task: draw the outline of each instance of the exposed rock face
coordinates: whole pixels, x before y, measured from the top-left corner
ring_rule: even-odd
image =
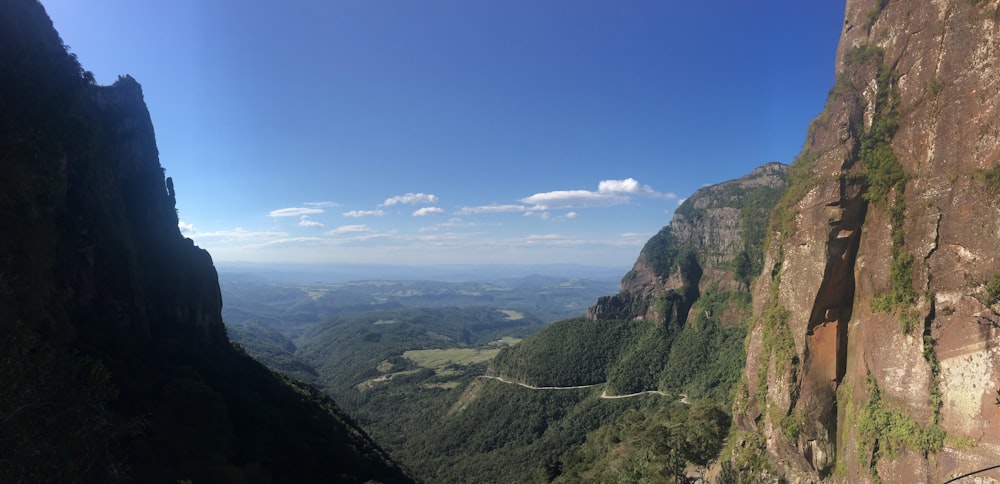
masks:
[[[848,0],[836,71],[837,79],[826,107],[810,129],[804,151],[793,167],[789,190],[775,214],[763,271],[753,292],[756,323],[749,338],[745,383],[733,410],[736,423],[768,450],[773,470],[793,479],[813,480],[830,476],[854,482],[878,477],[887,482],[937,482],[995,464],[1000,456],[1000,408],[994,403],[1000,381],[999,335],[996,300],[985,285],[1000,271],[1000,211],[997,172],[1000,155],[1000,1],[922,1]]]
[[[331,401],[312,389],[289,386],[229,343],[221,317],[222,300],[212,258],[179,233],[173,185],[160,166],[151,120],[138,83],[127,75],[110,87],[95,86],[92,78],[66,50],[40,4],[33,0],[4,0],[0,2],[0,217],[5,230],[0,240],[0,358],[0,449],[0,482],[174,482],[187,479],[208,482],[326,482],[407,481],[405,474]]]
[[[788,166],[772,162],[757,168],[742,178],[699,189],[676,210],[670,224],[647,242],[632,269],[623,279],[620,294],[600,298],[586,313],[589,319],[646,319],[663,322],[668,321],[683,323],[691,303],[708,286],[718,283],[720,290],[746,290],[750,275],[758,272],[761,266],[765,227],[772,207],[785,190]],[[661,301],[674,301],[668,305]]]

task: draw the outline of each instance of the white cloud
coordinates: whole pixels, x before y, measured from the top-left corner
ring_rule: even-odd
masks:
[[[566,191],[555,191],[538,193],[520,200],[521,202],[534,205],[532,209],[538,210],[566,208],[580,208],[618,205],[628,203],[629,197],[612,192],[598,192],[583,190],[570,190]]]
[[[297,225],[304,227],[309,227],[320,228],[324,226],[324,224],[310,219],[307,215],[302,215]]]
[[[543,246],[560,247],[577,246],[585,244],[589,242],[579,238],[567,237],[557,234],[534,234],[526,236],[523,240],[523,244],[530,246]]]
[[[313,242],[318,242],[324,240],[318,237],[290,237],[288,238],[283,238],[270,241],[264,243],[260,245],[262,247],[278,245],[294,244],[298,243]]]
[[[640,185],[634,178],[629,178],[622,180],[604,180],[599,182],[598,189],[599,192],[608,193],[633,193],[650,192],[654,191],[647,185]]]
[[[353,210],[342,213],[345,217],[356,218],[371,216],[384,216],[384,210]]]
[[[524,205],[505,204],[507,205],[491,204],[490,205],[467,207],[463,207],[458,210],[457,214],[462,215],[467,215],[489,213],[503,213],[524,212],[530,208]]]
[[[562,190],[538,193],[520,200],[523,203],[532,204],[531,210],[599,207],[625,204],[631,201],[630,195],[635,195],[652,198],[671,199],[678,198],[674,193],[661,193],[657,192],[647,185],[643,185],[633,178],[628,178],[623,180],[603,180],[599,182],[597,191],[581,190]]]
[[[196,232],[195,225],[187,223],[181,220],[178,222],[178,226],[182,234],[195,234]]]
[[[322,213],[325,211],[320,208],[296,207],[292,208],[286,208],[269,211],[269,216],[274,217],[288,217]]]
[[[324,208],[329,207],[335,207],[341,205],[337,203],[330,201],[321,201],[317,202],[305,202],[304,205],[308,207]]]
[[[388,198],[383,202],[382,206],[390,206],[398,204],[433,204],[438,202],[438,197],[432,194],[416,193],[407,193],[403,195],[399,195]]]
[[[564,238],[560,235],[556,234],[531,234],[526,237],[526,241],[532,241],[553,240],[559,240]]]
[[[554,215],[547,211],[542,211],[540,212],[525,212],[524,216],[537,216],[541,220],[548,221],[552,221],[563,222],[572,219],[579,217],[577,212],[568,212],[562,215]]]
[[[253,231],[238,227],[231,230],[220,230],[209,232],[201,232],[191,235],[197,244],[207,249],[214,254],[217,249],[225,248],[229,249],[262,247],[279,240],[290,237],[289,233],[276,231]]]
[[[446,229],[463,228],[489,226],[496,227],[504,225],[500,223],[469,222],[457,217],[453,217],[444,222],[430,226],[422,227],[418,229],[418,233],[437,232]]]
[[[422,216],[442,214],[444,213],[444,209],[437,207],[423,207],[413,212],[412,216]]]
[[[453,243],[459,243],[463,241],[467,241],[475,237],[480,234],[478,234],[451,232],[436,234],[412,236],[411,239],[437,246],[441,246]]]
[[[356,234],[360,233],[371,232],[373,229],[365,225],[345,225],[326,232],[327,235],[334,236],[342,235],[347,234]]]

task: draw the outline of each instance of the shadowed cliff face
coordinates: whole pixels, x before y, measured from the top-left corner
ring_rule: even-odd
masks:
[[[788,167],[779,163],[768,163],[739,179],[699,189],[677,209],[671,222],[647,242],[632,269],[622,280],[622,290],[618,295],[603,297],[588,310],[587,317],[591,319],[645,319],[683,325],[689,309],[698,296],[711,286],[723,291],[747,291],[750,278],[759,272],[762,262],[766,222],[773,206],[785,189]]]
[[[124,306],[133,306],[131,336],[147,338],[177,338],[183,344],[206,349],[229,345],[221,318],[222,301],[211,256],[180,235],[174,197],[168,190],[163,170],[159,164],[152,124],[138,82],[126,75],[111,86],[86,86],[82,94],[84,100],[91,102],[87,129],[93,136],[89,152],[67,152],[66,215],[62,220],[61,256],[63,284],[75,297],[69,302],[86,310],[100,311],[111,297]],[[110,287],[102,283],[105,278],[115,281]]]
[[[222,300],[211,256],[179,233],[173,185],[160,166],[152,124],[138,83],[126,75],[111,86],[98,86],[66,50],[40,4],[32,0],[1,0],[0,5],[0,163],[0,221],[6,229],[0,241],[0,327],[6,336],[0,343],[0,450],[0,482],[175,482],[186,479],[208,482],[406,481],[405,475],[333,402],[313,390],[282,381],[229,343],[221,317]]]
[[[1000,408],[993,404],[1000,378],[996,301],[989,297],[986,285],[1000,270],[1000,193],[997,175],[1000,164],[1000,2],[963,0],[924,2],[849,0],[837,61],[837,78],[824,111],[812,124],[804,150],[792,168],[790,186],[773,219],[763,273],[754,290],[755,326],[749,338],[745,383],[734,408],[735,422],[748,433],[741,445],[767,448],[771,471],[795,478],[839,477],[854,481],[877,477],[890,482],[939,481],[994,464],[1000,456]]]

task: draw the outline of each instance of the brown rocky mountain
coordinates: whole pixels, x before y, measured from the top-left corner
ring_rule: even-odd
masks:
[[[772,162],[759,167],[741,178],[699,189],[678,207],[670,223],[647,242],[630,272],[623,279],[619,294],[600,298],[586,313],[589,319],[645,319],[661,322],[684,322],[691,305],[699,294],[714,285],[721,291],[747,291],[751,275],[758,273],[761,267],[766,224],[772,208],[783,193],[787,183],[788,166]]]
[[[848,0],[836,66],[836,81],[824,110],[811,126],[803,152],[792,167],[788,192],[773,215],[762,275],[755,284],[753,310],[756,319],[749,338],[744,383],[734,407],[735,424],[744,432],[737,438],[734,462],[739,470],[808,481],[824,478],[848,481],[937,482],[1000,463],[1000,349],[1000,201],[1000,1],[967,0],[927,1]]]

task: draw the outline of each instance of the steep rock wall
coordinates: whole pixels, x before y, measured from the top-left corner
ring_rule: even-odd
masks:
[[[408,482],[406,475],[335,404],[316,390],[282,380],[229,343],[221,317],[222,300],[211,256],[180,234],[173,185],[160,166],[152,123],[138,83],[126,75],[111,86],[97,86],[63,44],[40,4],[33,0],[0,0],[0,222],[5,227],[0,242],[0,383],[0,482],[327,482]]]
[[[623,278],[620,294],[600,298],[587,312],[589,319],[642,319],[683,324],[687,317],[687,311],[698,295],[710,286],[717,285],[720,290],[746,291],[751,274],[758,272],[762,262],[765,223],[773,206],[786,188],[788,166],[778,163],[766,163],[742,178],[699,189],[676,210],[670,223],[647,242],[630,272]]]
[[[774,216],[763,274],[755,288],[754,312],[758,319],[749,337],[744,386],[734,407],[735,422],[749,434],[739,445],[766,447],[773,472],[800,479],[837,478],[854,482],[878,478],[892,482],[939,481],[994,464],[1000,454],[1000,407],[994,404],[1000,379],[996,298],[989,283],[1000,270],[1000,210],[997,172],[1000,161],[1000,82],[1000,1],[922,1],[848,0],[837,62],[836,81],[824,111],[811,126],[803,153],[793,166],[789,192]]]

